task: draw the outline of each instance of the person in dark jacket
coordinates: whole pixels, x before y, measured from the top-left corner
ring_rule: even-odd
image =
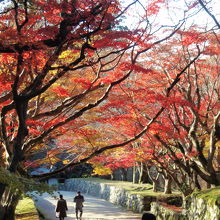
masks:
[[[156,219],[155,215],[154,215],[150,213],[144,213],[142,216],[142,220],[156,220]]]
[[[60,220],[64,220],[65,217],[67,217],[66,211],[68,210],[66,200],[63,199],[63,195],[60,195],[60,198],[57,203],[56,212],[59,213],[58,216]]]
[[[76,204],[75,208],[76,214],[76,219],[78,219],[78,212],[80,212],[80,219],[81,219],[83,211],[83,206],[84,198],[81,194],[79,190],[77,193],[78,195],[74,197],[74,201]]]

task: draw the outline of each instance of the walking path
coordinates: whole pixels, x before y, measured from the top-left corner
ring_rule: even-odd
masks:
[[[125,219],[132,220],[140,220],[141,218],[141,214],[136,214],[130,211],[124,210],[116,206],[111,203],[106,201],[99,198],[93,197],[92,196],[83,194],[84,198],[85,198],[83,215],[82,220],[116,220],[121,220]],[[54,198],[50,195],[45,193],[41,196],[36,196],[38,200],[34,203],[39,210],[46,218],[46,220],[55,220],[59,219],[55,217],[55,208],[57,203],[57,199]],[[75,220],[75,210],[74,206],[73,199],[76,195],[76,192],[64,191],[59,191],[67,202],[68,208],[67,216],[69,216],[64,220]],[[58,194],[57,192],[57,196],[58,198]]]

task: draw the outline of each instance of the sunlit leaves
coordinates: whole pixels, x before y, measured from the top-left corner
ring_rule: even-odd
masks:
[[[179,31],[179,32],[182,36],[182,42],[184,46],[188,46],[192,44],[194,44],[205,43],[203,42],[207,40],[206,39],[201,33],[196,31],[197,30],[193,30],[189,31]]]
[[[164,0],[152,0],[154,1],[150,1],[149,6],[148,4],[147,9],[146,11],[148,16],[157,14],[159,11],[161,7],[164,2]]]
[[[112,174],[112,170],[109,168],[103,166],[99,163],[94,163],[92,164],[93,168],[93,175],[99,175],[103,176]]]
[[[112,152],[108,151],[107,152],[99,156],[93,158],[90,162],[93,165],[94,169],[94,174],[103,175],[108,175],[112,173],[115,170],[119,168],[126,168],[131,167],[135,165],[135,162],[138,156],[131,148],[126,148],[124,149],[119,149],[111,151]]]
[[[70,95],[68,91],[65,89],[59,86],[58,86],[52,90],[59,96],[63,96],[68,97]]]
[[[89,79],[83,78],[77,78],[72,80],[73,82],[74,83],[80,85],[85,89],[87,89],[91,87],[92,85],[91,81],[87,80]]]
[[[19,148],[22,156],[19,160],[26,160],[25,169],[43,164],[50,166],[60,164],[67,164],[71,161],[78,161],[109,145],[120,143],[136,136],[151,120],[160,109],[164,110],[156,119],[154,124],[150,126],[148,133],[143,135],[138,147],[130,145],[122,149],[102,155],[95,173],[107,173],[122,166],[126,168],[134,165],[135,161],[142,162],[149,160],[155,161],[158,156],[161,162],[177,158],[195,156],[195,150],[191,145],[189,138],[189,131],[194,120],[198,119],[198,129],[195,133],[200,141],[205,137],[204,133],[211,129],[213,115],[217,112],[219,106],[218,101],[218,64],[219,46],[216,40],[218,36],[202,31],[195,26],[180,25],[178,20],[175,24],[163,26],[156,22],[157,18],[161,11],[165,10],[165,1],[161,0],[146,1],[142,6],[138,0],[134,3],[145,12],[139,16],[138,26],[134,30],[122,29],[120,22],[123,13],[129,13],[129,7],[124,11],[124,5],[117,1],[103,0],[61,1],[51,0],[46,5],[44,1],[28,1],[28,7],[25,12],[25,4],[19,3],[17,12],[15,7],[0,15],[1,40],[0,45],[1,52],[6,52],[0,56],[1,65],[0,76],[1,109],[5,107],[2,116],[3,142],[12,153]],[[187,67],[188,63],[201,51],[201,58],[192,65]],[[35,153],[43,154],[42,158],[37,158],[35,163],[30,163]],[[175,151],[173,155],[164,148],[165,143]],[[185,152],[179,152],[178,141],[184,146]],[[178,81],[172,91],[168,89],[174,80]],[[161,142],[155,136],[160,134]],[[181,77],[177,78],[185,67]],[[14,160],[12,156],[8,161]],[[211,143],[206,141],[206,146]]]

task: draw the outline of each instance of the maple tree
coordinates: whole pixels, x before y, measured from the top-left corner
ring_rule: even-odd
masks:
[[[153,66],[153,62],[147,65],[142,60],[148,61],[150,56],[154,59],[160,57],[149,53],[152,49],[163,43],[167,44],[182,28],[186,18],[178,20],[173,25],[163,25],[156,23],[156,19],[167,2],[161,0],[154,0],[143,3],[137,0],[127,4],[117,0],[68,0],[62,1],[50,0],[46,1],[36,0],[11,0],[2,10],[0,14],[0,58],[1,62],[0,71],[0,82],[1,140],[0,151],[2,160],[1,167],[6,171],[18,176],[28,176],[34,178],[50,176],[87,161],[93,157],[106,151],[127,145],[144,135],[149,129],[154,130],[151,126],[167,108],[164,101],[170,102],[169,97],[182,76],[198,58],[201,52],[199,48],[177,69],[169,81],[161,82],[162,72]],[[0,182],[0,216],[4,216],[3,219],[13,219],[14,211],[19,195],[10,191],[6,183]],[[62,167],[49,173],[38,175],[29,175],[26,169],[43,163],[54,164],[59,160],[58,155],[68,155]],[[134,29],[123,27],[121,22],[133,9],[136,4],[144,13],[139,16]],[[46,158],[34,162],[30,160],[33,154],[46,150]],[[192,40],[193,36],[190,29],[188,39]],[[52,141],[56,143],[51,147]]]
[[[172,79],[179,70],[189,58],[192,54],[196,53],[193,46],[194,44],[203,46],[202,56],[190,67],[181,79],[168,98],[160,91],[159,95],[151,94],[149,95],[159,102],[165,109],[150,128],[148,135],[151,134],[153,139],[141,141],[146,143],[146,152],[143,143],[142,148],[146,155],[148,151],[152,148],[152,158],[145,158],[145,160],[152,160],[153,164],[163,175],[173,179],[185,196],[192,192],[195,187],[201,188],[198,180],[198,176],[204,180],[209,184],[215,185],[219,185],[218,175],[219,169],[219,119],[220,115],[219,110],[219,67],[218,50],[219,44],[214,35],[205,33],[197,32],[195,29],[190,32],[178,32],[183,46],[179,47],[180,43],[177,39],[171,41],[169,45],[161,46],[153,50],[151,57],[155,54],[164,54],[159,60],[152,61],[157,68],[158,72],[164,74],[163,79],[159,81],[161,86],[166,85],[168,80],[172,82]],[[155,144],[162,149],[155,151]],[[144,112],[147,115],[151,114],[146,108]],[[206,45],[206,41],[213,42]],[[186,183],[183,187],[182,181]],[[150,98],[147,103],[151,103]],[[152,182],[156,184],[156,180]],[[169,46],[175,49],[169,48]]]
[[[135,63],[140,56],[156,45],[172,37],[182,24],[178,22],[160,38],[156,37],[157,31],[161,31],[164,27],[152,29],[147,27],[151,24],[145,16],[141,19],[137,28],[132,31],[121,27],[120,20],[134,4],[140,1],[134,1],[124,6],[117,0],[70,0],[62,1],[50,0],[46,2],[38,0],[32,1],[26,0],[22,1],[10,0],[6,6],[1,9],[0,57],[1,63],[0,74],[1,94],[0,98],[1,124],[1,165],[5,171],[18,176],[28,176],[27,168],[39,165],[29,160],[34,153],[47,150],[46,158],[37,163],[56,163],[56,155],[64,153],[73,154],[72,160],[67,160],[62,168],[46,174],[32,176],[34,179],[55,174],[75,165],[82,163],[106,150],[125,145],[141,136],[155,119],[153,118],[144,129],[138,129],[127,137],[131,139],[120,138],[110,144],[90,147],[82,146],[84,142],[79,142],[80,137],[85,138],[91,133],[95,135],[94,127],[100,122],[95,118],[89,120],[89,115],[93,109],[115,94],[118,89],[117,85],[122,84],[136,70],[149,72],[143,68],[138,67]],[[13,219],[15,207],[20,195],[10,191],[6,183],[0,182],[0,215],[5,219]],[[163,1],[154,1],[146,7],[151,12],[148,16],[157,14]],[[49,148],[52,140],[62,144],[54,148]],[[78,142],[74,148],[66,145],[71,140]],[[93,125],[93,130],[89,131],[89,125]]]
[[[182,80],[173,91],[173,95],[166,101],[166,111],[164,111],[165,117],[158,122],[159,127],[155,125],[156,138],[170,153],[175,159],[173,159],[190,177],[192,170],[209,184],[219,185],[218,174],[219,153],[217,149],[219,145],[219,119],[220,115],[219,108],[219,74],[218,72],[219,60],[214,58],[217,55],[215,50],[219,45],[218,41],[214,41],[212,34],[204,34],[194,31],[189,32],[193,33],[193,42],[204,44],[203,50],[204,55],[191,66],[185,74]],[[183,41],[183,47],[190,45],[191,49],[185,49],[186,53],[176,58],[179,60],[175,68],[182,64],[181,57],[186,60],[192,52],[192,41],[186,39],[192,37],[192,35],[187,32],[181,32],[180,34]],[[168,79],[172,77],[171,72],[173,72],[174,65],[172,63],[172,71],[169,70],[169,65],[162,67]],[[212,42],[207,44],[207,47],[204,43],[205,39]],[[175,153],[176,149],[181,156],[177,157]]]
[[[193,26],[186,30],[177,31],[176,39],[161,46],[154,48],[152,53],[148,54],[142,63],[143,66],[154,66],[157,71],[157,75],[150,75],[151,82],[146,85],[146,81],[136,84],[138,89],[134,92],[129,86],[129,91],[124,89],[126,95],[132,98],[135,102],[130,111],[135,117],[130,116],[130,120],[135,118],[136,123],[141,125],[144,124],[144,118],[151,118],[151,109],[155,110],[159,106],[163,106],[165,110],[162,113],[151,127],[149,131],[157,144],[162,150],[159,155],[157,152],[152,151],[153,158],[144,160],[152,160],[154,167],[155,165],[165,178],[165,183],[172,178],[176,183],[182,193],[186,196],[192,192],[195,188],[201,189],[198,177],[202,178],[210,185],[219,185],[219,146],[220,142],[219,125],[220,112],[219,101],[219,53],[219,24],[216,18],[202,1],[199,1],[204,9],[211,17],[214,21],[214,27],[210,27]],[[166,85],[172,82],[181,69],[198,53],[198,47],[202,55],[183,75],[177,86],[173,89],[169,97],[166,97]],[[127,122],[120,123],[133,128],[129,132],[136,128],[135,124],[131,125]],[[127,97],[123,112],[129,105]],[[140,89],[143,84],[148,87],[145,91]],[[143,104],[142,93],[148,99]],[[149,150],[151,144],[148,144],[146,153]],[[149,88],[154,88],[154,83],[157,91]],[[150,107],[154,101],[153,108]],[[183,187],[182,181],[186,183]],[[160,105],[155,105],[156,101]],[[145,109],[140,108],[145,105]],[[134,159],[128,162],[132,163]],[[145,79],[142,75],[141,79]]]

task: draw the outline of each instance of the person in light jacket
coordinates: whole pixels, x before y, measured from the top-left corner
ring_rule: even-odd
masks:
[[[56,208],[56,212],[59,213],[58,216],[60,220],[64,220],[65,217],[67,217],[66,211],[68,210],[66,200],[63,199],[63,195],[60,195],[60,199],[58,200]]]
[[[79,190],[77,193],[78,195],[74,197],[74,201],[76,204],[75,209],[76,215],[76,219],[78,219],[78,212],[80,212],[80,219],[81,219],[83,211],[83,206],[84,198],[81,194]]]

